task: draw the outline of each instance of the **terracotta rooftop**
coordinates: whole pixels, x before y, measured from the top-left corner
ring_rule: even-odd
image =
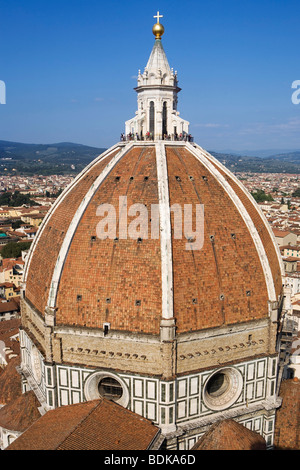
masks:
[[[4,258],[2,261],[2,270],[7,269],[11,269],[16,265],[24,265],[25,263],[22,259],[21,257],[17,258]]]
[[[0,405],[5,405],[11,402],[20,397],[22,393],[21,388],[21,381],[20,376],[16,369],[16,368],[20,363],[20,357],[17,356],[11,359],[3,370],[0,369]]]
[[[13,299],[8,302],[0,302],[0,313],[5,313],[17,310],[20,310],[20,304],[16,302]]]
[[[13,319],[9,320],[0,322],[0,340],[2,339],[1,336],[3,337],[7,335],[13,336],[11,335],[13,335],[18,331],[21,324],[21,323],[20,319]],[[18,304],[17,301],[16,304]]]
[[[300,250],[300,245],[283,245],[285,246],[281,246],[280,249],[281,250],[287,249],[290,250]]]
[[[300,450],[300,380],[296,378],[282,381],[279,394],[282,399],[282,404],[276,413],[275,431],[274,446],[276,450]]]
[[[40,413],[38,409],[41,405],[37,399],[35,393],[33,391],[29,391],[22,394],[8,404],[0,408],[0,427],[13,431],[23,432],[31,426],[37,419],[41,417]]]
[[[159,429],[148,420],[136,414],[109,400],[102,399],[58,408],[51,410],[34,422],[32,426],[10,445],[6,450],[147,450],[159,432]]]
[[[14,284],[9,282],[3,282],[5,283],[2,283],[1,282],[0,287],[8,288],[10,288],[14,287]]]
[[[220,421],[212,425],[209,430],[205,433],[193,447],[192,450],[266,450],[266,443],[261,435],[230,419],[225,419],[227,420]]]
[[[283,238],[288,235],[292,233],[292,232],[284,230],[280,230],[273,228],[273,232],[276,237],[281,238],[281,237]]]

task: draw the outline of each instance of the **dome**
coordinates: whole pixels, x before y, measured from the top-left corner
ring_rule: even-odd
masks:
[[[112,400],[159,425],[168,449],[189,449],[205,431],[207,424],[223,417],[235,418],[262,433],[268,445],[272,442],[276,408],[280,405],[276,393],[278,362],[277,335],[283,304],[282,282],[283,266],[275,238],[260,208],[239,180],[214,157],[194,142],[189,130],[189,122],[181,117],[177,109],[179,88],[177,73],[170,67],[160,39],[156,39],[143,74],[139,71],[136,89],[138,107],[134,117],[125,122],[125,131],[120,141],[100,155],[79,174],[57,199],[40,226],[26,259],[21,297],[21,324],[20,334],[22,389],[35,391],[44,411],[57,407],[102,398]],[[157,12],[157,23],[162,16]]]
[[[280,256],[267,222],[252,197],[232,173],[198,145],[188,142],[132,142],[119,142],[93,161],[60,196],[42,223],[27,260],[25,275],[25,299],[43,319],[48,308],[55,312],[55,325],[101,328],[108,322],[110,330],[159,335],[161,323],[164,319],[174,319],[177,334],[268,318],[270,303],[278,300],[282,288]],[[106,215],[98,207],[115,207],[116,225],[113,235],[103,239],[98,236],[97,228]],[[132,228],[138,219],[140,207],[147,209],[147,225]],[[152,236],[155,208],[159,213],[159,235]],[[197,205],[202,209],[202,224],[199,232],[195,229]],[[177,236],[178,222],[174,208],[179,210],[182,218],[182,236]],[[193,240],[186,231],[189,216],[193,221]],[[129,236],[130,230],[135,232],[136,236]],[[193,208],[188,216],[188,206]],[[193,247],[197,240],[198,248]]]

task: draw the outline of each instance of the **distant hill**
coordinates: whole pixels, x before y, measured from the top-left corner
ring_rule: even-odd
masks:
[[[292,154],[293,153],[300,153],[300,148],[296,149],[295,148],[293,149],[269,149],[247,150],[237,150],[223,149],[219,152],[223,153],[230,154],[238,156],[243,155],[250,157],[268,158],[272,158],[275,156]]]
[[[244,155],[239,155],[228,153],[222,153],[211,151],[209,152],[232,171],[239,172],[245,172],[247,171],[261,173],[291,173],[300,174],[300,151],[283,154],[280,154],[269,157],[259,157]]]
[[[95,158],[103,152],[106,148],[97,148],[84,145],[66,142],[50,144],[29,144],[14,142],[0,140],[0,170],[11,172],[14,168],[17,173],[28,174],[33,174],[37,173],[41,174],[66,173],[77,173]]]
[[[285,161],[289,163],[295,163],[299,165],[300,165],[300,151],[293,151],[295,152],[282,153],[274,155],[269,158],[279,160],[281,161]]]
[[[2,141],[0,139],[0,158],[11,158],[14,160],[41,160],[48,162],[61,163],[62,161],[67,164],[73,164],[84,161],[88,162],[90,161],[105,150],[104,148],[98,148],[72,143],[65,142],[50,144],[27,144],[14,142]]]
[[[75,143],[65,142],[50,144],[27,144],[0,140],[0,173],[8,173],[12,172],[22,174],[44,174],[42,175],[72,173],[76,174],[95,158],[103,152],[106,148],[98,148]],[[287,173],[300,173],[300,151],[296,151],[284,153],[277,153],[274,149],[274,155],[261,157],[250,155],[239,155],[233,152],[220,152],[210,151],[217,159],[232,171],[237,172],[241,172],[248,171],[252,172]]]

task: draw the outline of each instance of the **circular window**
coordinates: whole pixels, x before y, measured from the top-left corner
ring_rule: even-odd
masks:
[[[207,407],[213,410],[222,410],[228,408],[239,398],[243,384],[242,376],[238,370],[231,368],[224,368],[212,374],[205,383],[203,397],[205,403]]]
[[[103,372],[96,372],[90,375],[85,382],[84,391],[87,400],[92,400],[102,398],[110,399],[123,406],[127,407],[129,400],[129,395],[127,387],[124,381],[114,374],[102,371]]]
[[[112,377],[105,377],[99,381],[98,388],[99,393],[101,397],[104,397],[110,399],[114,401],[118,401],[122,396],[123,394],[123,390],[122,386],[117,380]]]
[[[219,372],[212,376],[207,385],[207,394],[211,397],[217,397],[222,395],[227,391],[229,386],[230,386],[230,382],[229,377],[225,373]]]

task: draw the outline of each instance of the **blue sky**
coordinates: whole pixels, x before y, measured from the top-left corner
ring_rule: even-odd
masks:
[[[178,108],[182,117],[190,122],[190,130],[198,144],[210,150],[300,149],[300,106],[292,103],[292,82],[300,79],[300,2],[289,0],[227,0],[205,1],[200,0],[140,2],[136,1],[56,0],[0,0],[0,36],[1,46],[0,79],[6,83],[6,105],[0,105],[0,140],[36,143],[74,142],[101,147],[109,147],[119,140],[120,133],[124,131],[124,122],[134,115],[137,105],[135,88],[137,71],[145,67],[154,42],[152,27],[155,22],[153,17],[158,9],[164,16],[161,21],[166,29],[162,41],[171,67],[178,71],[180,91]]]

